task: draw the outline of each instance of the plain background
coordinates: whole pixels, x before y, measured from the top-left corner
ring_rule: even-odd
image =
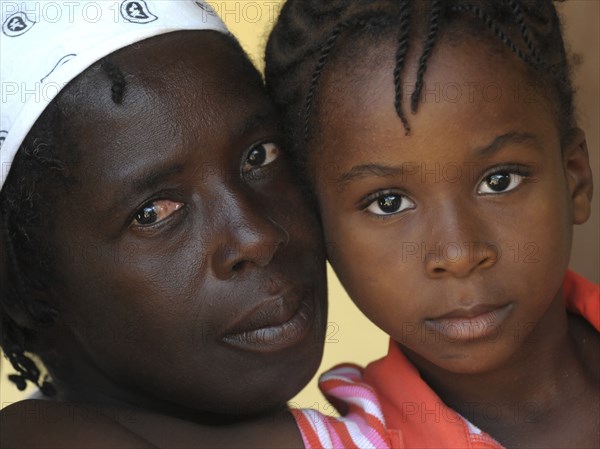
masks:
[[[568,0],[559,6],[563,19],[566,39],[570,50],[576,61],[574,83],[577,89],[577,102],[579,125],[586,132],[591,164],[596,184],[600,184],[599,140],[600,116],[599,112],[600,96],[599,62],[600,48],[600,0]],[[369,322],[350,301],[330,269],[330,312],[324,358],[319,373],[342,361],[364,364],[386,354],[388,342],[386,335]],[[262,68],[263,51],[269,31],[274,23],[281,0],[252,1],[248,0],[209,0],[251,56],[258,67]],[[600,221],[599,216],[600,192],[596,191],[592,215],[587,224],[575,228],[571,268],[597,283],[600,281]],[[291,401],[293,406],[314,408],[325,414],[334,414],[333,410],[322,397],[317,388],[317,376],[299,395]],[[9,371],[7,362],[3,357],[0,361],[0,408],[25,397],[5,379]],[[29,388],[25,394],[30,394],[34,388]]]

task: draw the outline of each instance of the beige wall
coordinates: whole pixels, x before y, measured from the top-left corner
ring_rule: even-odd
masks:
[[[587,134],[592,168],[596,180],[600,183],[599,156],[599,57],[600,2],[596,0],[569,0],[560,6],[565,20],[565,31],[572,51],[580,56],[582,62],[576,71],[575,84],[579,91],[578,100],[580,124]],[[385,354],[387,347],[387,337],[366,319],[351,302],[330,271],[330,319],[321,371],[337,363],[348,361],[364,364]],[[213,4],[225,19],[232,32],[237,35],[258,66],[262,66],[262,50],[280,2],[276,0],[264,0],[260,1],[214,0]],[[600,282],[600,222],[599,218],[600,192],[597,192],[594,202],[592,219],[586,224],[576,228],[572,261],[572,268],[596,282]],[[325,413],[332,412],[316,388],[316,378],[292,401],[295,405],[315,408]],[[2,380],[0,384],[0,404],[11,402],[20,397],[12,386],[6,385],[6,369],[2,369]],[[7,367],[4,359],[2,367]]]
[[[591,165],[596,186],[591,219],[584,225],[576,227],[575,232],[571,266],[576,271],[597,283],[600,282],[600,139],[599,135],[600,125],[600,50],[599,46],[600,38],[600,0],[569,0],[560,6],[564,21],[566,39],[572,53],[581,60],[581,64],[575,68],[574,84],[577,89],[576,102],[580,127],[586,132]]]

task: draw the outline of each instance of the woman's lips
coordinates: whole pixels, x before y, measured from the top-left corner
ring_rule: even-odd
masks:
[[[294,345],[302,340],[310,333],[315,317],[315,313],[310,294],[301,295],[294,291],[288,291],[287,293],[265,300],[245,315],[223,336],[223,341],[227,344],[241,349],[259,352],[275,352]]]
[[[426,326],[440,334],[446,339],[451,342],[476,340],[484,338],[497,338],[500,326],[507,318],[513,307],[512,303],[501,305],[496,305],[480,304],[472,307],[456,309],[448,313],[432,319],[425,320]]]

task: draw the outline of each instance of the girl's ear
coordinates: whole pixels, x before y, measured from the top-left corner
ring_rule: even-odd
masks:
[[[591,212],[591,202],[593,191],[593,180],[589,160],[587,144],[584,132],[580,128],[575,128],[570,134],[569,138],[566,144],[563,148],[563,163],[572,204],[573,224],[581,224],[587,221]]]

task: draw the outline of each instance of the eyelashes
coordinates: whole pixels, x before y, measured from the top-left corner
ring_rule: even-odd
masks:
[[[416,207],[415,203],[405,195],[391,190],[376,193],[370,196],[365,199],[366,207],[364,207],[365,212],[380,216],[396,215],[406,210],[413,209]]]
[[[159,199],[148,202],[137,211],[134,217],[132,225],[136,227],[146,227],[154,225],[163,221],[179,210],[184,206],[184,203],[165,199]]]
[[[508,193],[520,187],[531,174],[531,170],[523,166],[517,165],[505,165],[498,167],[494,167],[485,174],[477,186],[477,194],[484,196],[500,195]],[[397,215],[417,207],[415,202],[407,194],[395,189],[384,189],[367,196],[361,203],[360,208],[365,212],[372,215],[383,218]]]
[[[247,173],[253,170],[261,168],[272,163],[279,158],[281,151],[278,145],[272,142],[266,142],[257,144],[251,147],[247,153],[246,158],[242,167],[242,172]]]
[[[531,174],[531,171],[522,166],[512,165],[507,166],[497,167],[491,170],[485,175],[478,186],[477,193],[483,195],[496,195],[509,192],[519,187]]]
[[[133,213],[133,216],[130,220],[130,228],[134,230],[140,230],[148,231],[162,225],[163,222],[169,219],[180,211],[185,207],[186,203],[181,201],[181,194],[165,193],[163,191],[162,196],[148,201]],[[261,142],[251,146],[248,150],[244,152],[241,162],[241,173],[245,176],[249,176],[271,164],[279,158],[282,152],[279,146],[273,142]]]

